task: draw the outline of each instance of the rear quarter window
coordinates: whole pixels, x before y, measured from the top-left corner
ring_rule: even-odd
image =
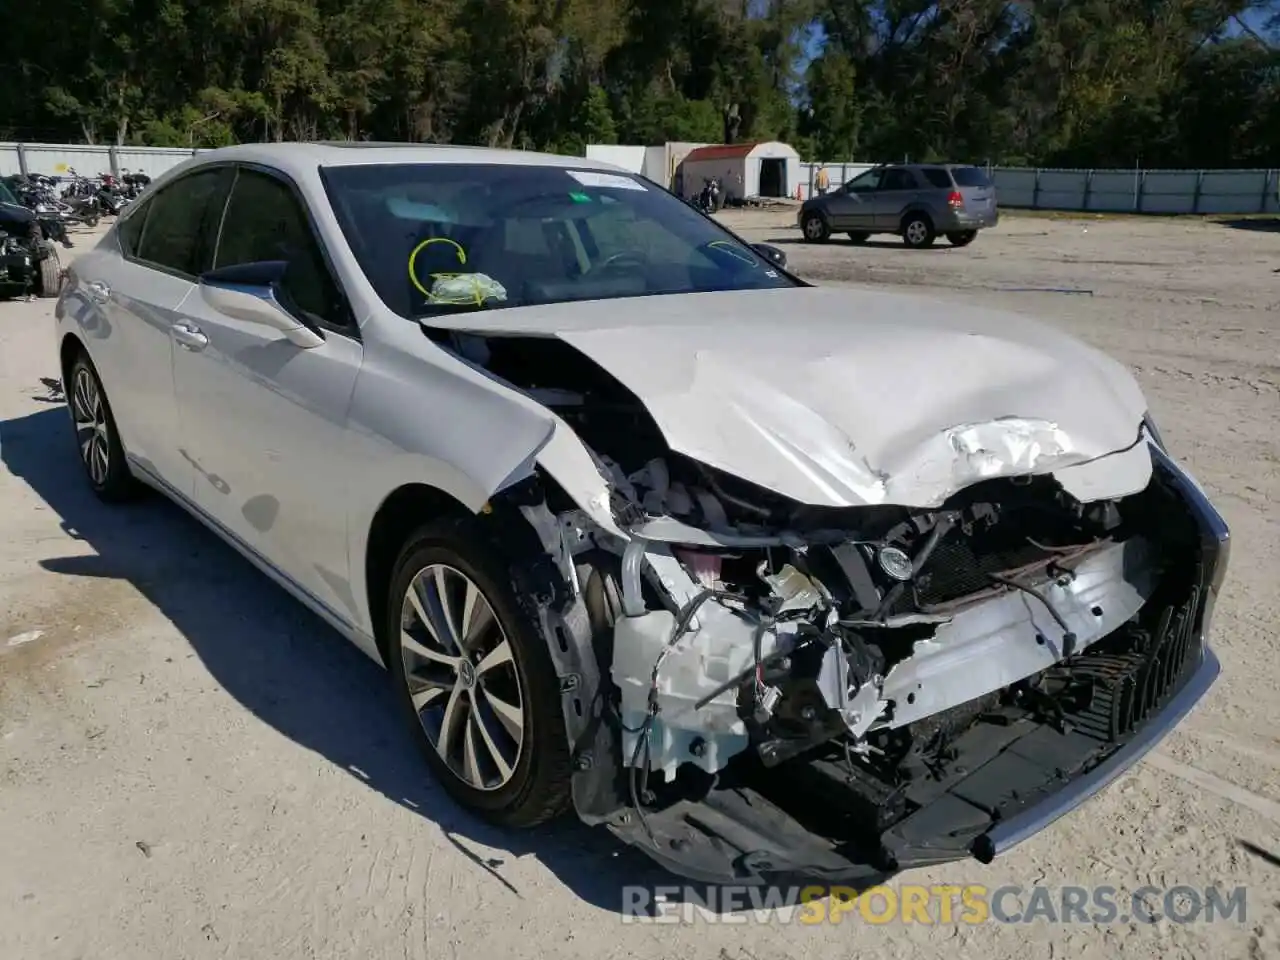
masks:
[[[922,168],[921,173],[930,185],[937,188],[951,189],[953,185],[951,178],[947,171],[941,168]]]
[[[992,185],[991,181],[985,171],[976,167],[958,167],[952,168],[951,172],[957,186],[962,187],[988,187]]]

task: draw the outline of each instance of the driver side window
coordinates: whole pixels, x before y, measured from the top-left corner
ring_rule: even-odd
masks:
[[[881,180],[884,174],[883,169],[873,168],[848,181],[843,188],[848,192],[859,193],[868,193],[879,189]]]
[[[225,214],[216,255],[216,267],[271,260],[287,260],[289,265],[282,287],[294,306],[312,320],[344,332],[352,327],[345,305],[321,252],[309,222],[298,200],[282,181],[256,170],[242,169],[238,173]]]

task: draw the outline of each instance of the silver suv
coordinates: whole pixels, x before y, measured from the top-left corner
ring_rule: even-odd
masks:
[[[902,236],[907,246],[918,249],[931,246],[938,235],[943,234],[954,247],[971,244],[979,229],[997,224],[998,216],[994,185],[984,169],[967,165],[929,164],[875,166],[827,194],[812,197],[803,203],[797,218],[806,242],[824,242],[835,232],[846,232],[855,243],[864,242],[872,233],[892,233]]]

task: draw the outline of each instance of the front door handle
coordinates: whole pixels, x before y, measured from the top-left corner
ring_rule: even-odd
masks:
[[[109,286],[105,282],[98,280],[89,282],[86,286],[89,295],[95,302],[104,303],[109,299],[111,291]]]
[[[195,325],[188,321],[177,321],[171,327],[171,333],[176,342],[186,349],[193,351],[199,351],[208,346],[209,341],[207,336]]]

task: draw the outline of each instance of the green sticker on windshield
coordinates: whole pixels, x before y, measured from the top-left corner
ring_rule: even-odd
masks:
[[[571,192],[569,195],[572,200],[577,203],[591,203],[591,197],[585,193],[579,192]]]

